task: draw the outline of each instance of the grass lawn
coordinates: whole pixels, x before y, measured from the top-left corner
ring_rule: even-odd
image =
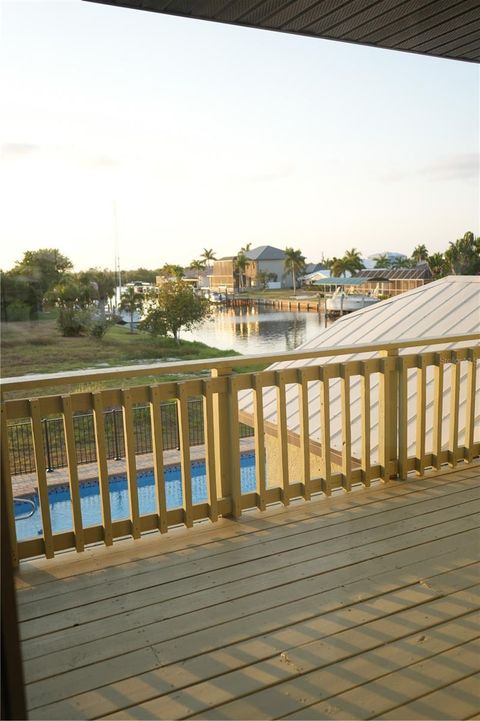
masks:
[[[130,365],[143,362],[152,364],[156,361],[193,360],[239,355],[236,351],[215,349],[199,342],[181,341],[179,345],[172,339],[155,339],[146,333],[138,332],[131,334],[128,326],[113,326],[101,341],[88,337],[66,338],[62,336],[53,318],[49,317],[33,322],[2,323],[1,374],[3,378],[34,373],[45,373]],[[97,390],[108,386],[119,387],[118,379],[104,384],[94,383],[75,386],[75,390]],[[160,381],[158,377],[143,377],[129,380],[121,386],[138,385]],[[43,388],[41,394],[48,394],[47,388]],[[160,380],[169,380],[173,378],[165,376]],[[35,392],[29,391],[29,396],[35,396]],[[57,385],[54,392],[61,392]],[[20,394],[9,394],[9,398]]]

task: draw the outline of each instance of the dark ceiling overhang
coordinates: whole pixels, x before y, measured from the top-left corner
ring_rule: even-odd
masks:
[[[89,0],[95,2],[128,8],[146,10],[184,17],[214,21],[260,29],[265,29],[383,48],[472,62],[480,63],[480,0]]]

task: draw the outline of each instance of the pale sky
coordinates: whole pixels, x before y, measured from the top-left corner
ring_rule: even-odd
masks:
[[[114,203],[117,211],[121,266],[125,268],[162,266],[165,262],[187,264],[208,246],[219,256],[235,254],[244,244],[299,247],[310,261],[334,255],[354,246],[365,255],[390,250],[410,254],[417,243],[425,243],[431,252],[442,250],[469,229],[479,234],[479,69],[477,65],[142,12],[74,0],[3,0],[1,4],[0,181],[0,268],[9,269],[25,250],[56,246],[73,261],[76,269],[114,266]]]

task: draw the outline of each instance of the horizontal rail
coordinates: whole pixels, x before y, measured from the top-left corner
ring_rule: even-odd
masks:
[[[160,375],[187,374],[213,369],[229,369],[240,366],[244,367],[282,362],[340,356],[346,354],[377,353],[399,349],[423,347],[434,345],[469,342],[480,340],[480,333],[427,338],[413,338],[389,343],[385,341],[360,345],[334,346],[315,350],[309,349],[286,352],[280,352],[267,355],[239,356],[232,356],[219,359],[209,359],[198,361],[179,361],[161,364],[117,367],[112,369],[75,371],[68,373],[37,374],[26,377],[9,377],[0,379],[0,389],[2,393],[44,387],[106,380],[131,378]]]
[[[172,525],[179,524],[189,527],[202,518],[215,522],[222,514],[238,518],[247,507],[263,510],[271,503],[289,504],[294,498],[308,500],[315,494],[329,495],[336,489],[349,493],[352,487],[437,472],[442,466],[475,463],[480,453],[480,347],[471,343],[472,336],[452,336],[440,339],[421,339],[422,352],[402,354],[400,348],[411,348],[414,342],[355,347],[355,359],[341,361],[341,356],[354,349],[344,347],[307,354],[308,359],[331,355],[336,362],[270,368],[264,371],[234,374],[227,362],[210,361],[211,377],[96,391],[7,400],[2,403],[2,425],[19,418],[29,418],[36,466],[38,504],[37,527],[16,538],[26,520],[14,521],[13,500],[9,503],[9,526],[13,539],[13,562],[35,555],[50,557],[67,548],[81,550],[90,543],[101,542],[108,546],[123,535],[138,538],[147,531],[167,532]],[[62,417],[67,441],[68,485],[72,519],[71,531],[55,521],[55,501],[50,496],[42,434],[42,418],[52,413]],[[73,420],[75,412],[94,413],[92,428],[98,466],[98,513],[95,521],[88,514],[94,493],[90,487],[84,506],[78,476],[77,444]],[[110,489],[105,409],[121,405],[126,454],[124,488]],[[150,480],[140,482],[137,466],[136,423],[135,408],[147,405],[154,471]],[[162,403],[167,401],[178,408],[178,469],[170,475],[164,457]],[[191,425],[199,422],[205,442],[205,465],[200,467],[191,457]],[[254,437],[249,458],[243,457],[239,431],[241,421],[252,427]],[[15,495],[8,453],[2,468],[2,482],[6,484],[9,500]],[[188,414],[188,405],[194,397],[200,399],[197,417]],[[289,361],[299,354],[275,354]],[[455,348],[435,348],[455,342]],[[117,498],[124,492],[123,509]],[[378,357],[358,356],[368,351]]]

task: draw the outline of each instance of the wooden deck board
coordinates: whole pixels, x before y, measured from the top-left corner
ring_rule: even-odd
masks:
[[[51,561],[22,563],[18,584],[28,703],[31,718],[185,718],[272,718],[299,713],[298,718],[347,718],[350,708],[366,706],[357,719],[394,712],[397,706],[414,715],[415,704],[430,697],[434,709],[448,689],[474,688],[469,680],[478,671],[472,646],[478,633],[478,514],[480,466],[413,480],[241,517],[238,522],[228,521],[124,544],[121,549],[88,550],[80,557],[71,552]],[[465,705],[465,718],[480,711],[474,700]],[[410,685],[411,670],[417,666],[422,672]],[[392,694],[399,682],[406,696]]]

